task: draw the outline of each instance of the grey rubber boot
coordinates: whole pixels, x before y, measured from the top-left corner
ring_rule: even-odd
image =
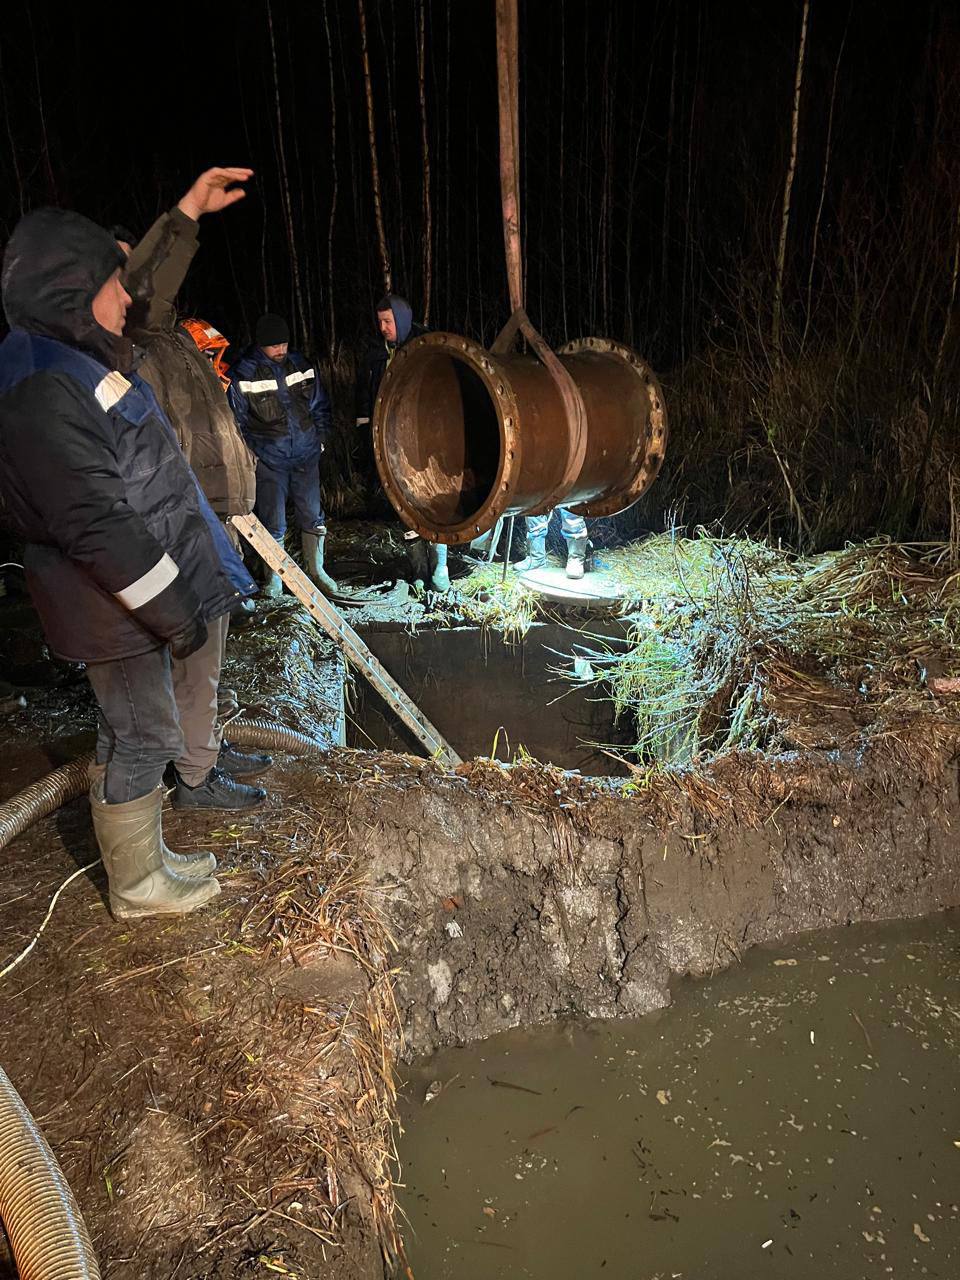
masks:
[[[527,536],[527,553],[523,560],[514,563],[512,568],[518,572],[543,569],[546,565],[546,534],[535,537]]]
[[[261,588],[261,594],[266,597],[271,598],[276,598],[282,595],[283,589],[283,583],[281,577],[273,569],[266,565],[266,573]]]
[[[439,593],[447,591],[451,585],[447,565],[447,557],[448,549],[445,544],[430,544],[428,551],[428,557],[431,570],[430,588]]]
[[[337,583],[324,570],[324,551],[325,535],[302,532],[301,541],[304,563],[308,575],[326,596],[335,595],[339,589]]]
[[[161,834],[161,854],[166,867],[176,874],[191,879],[201,879],[213,874],[217,865],[215,857],[211,852],[200,852],[193,854],[180,854],[171,850],[166,846]],[[88,781],[91,789],[99,783],[101,794],[103,789],[106,765],[93,762],[88,768]]]
[[[102,778],[91,786],[90,803],[95,833],[108,878],[111,913],[117,921],[159,914],[184,914],[199,908],[217,896],[220,890],[218,882],[210,876],[189,878],[171,871],[165,863],[161,823],[162,787],[136,800],[120,804],[107,804],[104,799]]]
[[[582,537],[569,539],[567,546],[566,576],[571,579],[580,579],[584,578],[588,539],[585,535]]]

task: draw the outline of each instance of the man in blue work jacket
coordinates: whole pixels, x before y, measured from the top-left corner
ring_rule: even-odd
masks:
[[[231,384],[228,395],[242,435],[257,457],[255,513],[278,543],[282,543],[286,528],[286,508],[288,496],[292,497],[300,532],[305,567],[312,580],[328,595],[336,594],[337,584],[324,570],[325,519],[320,494],[319,460],[331,427],[331,403],[311,361],[289,347],[290,332],[286,321],[278,315],[262,315],[255,325],[254,344],[230,369]],[[281,578],[270,568],[263,586],[264,594],[275,596],[282,592]]]

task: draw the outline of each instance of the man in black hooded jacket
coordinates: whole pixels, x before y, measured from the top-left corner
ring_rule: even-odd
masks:
[[[117,918],[190,911],[218,893],[212,854],[175,854],[165,846],[160,828],[161,780],[166,762],[179,756],[182,743],[171,681],[170,656],[185,657],[204,644],[208,624],[256,589],[206,501],[149,386],[131,370],[132,348],[122,334],[129,297],[119,280],[124,257],[111,234],[76,213],[44,208],[21,219],[3,256],[2,299],[11,332],[0,346],[0,499],[4,519],[24,541],[27,582],[51,648],[59,657],[84,663],[101,711],[97,759],[107,767],[91,786],[91,810],[110,887],[111,909]]]
[[[397,352],[405,343],[428,332],[426,328],[413,321],[412,309],[408,301],[398,295],[387,294],[375,304],[379,338],[371,342],[358,364],[355,401],[357,427],[370,429],[379,388],[386,370]],[[438,592],[446,591],[450,584],[447,565],[447,547],[443,544],[425,544],[416,530],[406,530],[404,534],[407,556],[416,580],[423,581],[429,579],[431,587]],[[371,447],[368,452],[372,459]]]

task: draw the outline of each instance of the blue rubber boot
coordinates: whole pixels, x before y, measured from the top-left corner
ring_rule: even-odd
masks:
[[[450,586],[450,580],[447,565],[447,557],[448,549],[445,544],[432,544],[429,549],[429,560],[431,568],[431,588],[438,593],[446,592]]]

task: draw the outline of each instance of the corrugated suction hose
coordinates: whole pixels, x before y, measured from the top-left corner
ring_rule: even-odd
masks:
[[[64,804],[84,794],[88,789],[88,769],[93,760],[93,754],[86,754],[53,771],[0,805],[0,850],[35,822],[53,813]],[[325,749],[309,735],[263,719],[238,719],[229,723],[226,733],[230,741],[242,746],[259,747],[283,751],[298,756],[317,756]]]
[[[100,1270],[79,1207],[51,1148],[5,1072],[0,1067],[0,1212],[13,1252],[21,1280],[99,1280]]]
[[[10,1240],[21,1280],[99,1280],[100,1272],[78,1205],[47,1141],[7,1076],[0,1067],[0,1217]],[[0,850],[32,824],[88,790],[88,768],[95,758],[89,753],[57,769],[0,805]],[[308,735],[262,719],[238,719],[229,724],[229,740],[237,745],[274,749],[300,756],[318,756],[324,748]]]

